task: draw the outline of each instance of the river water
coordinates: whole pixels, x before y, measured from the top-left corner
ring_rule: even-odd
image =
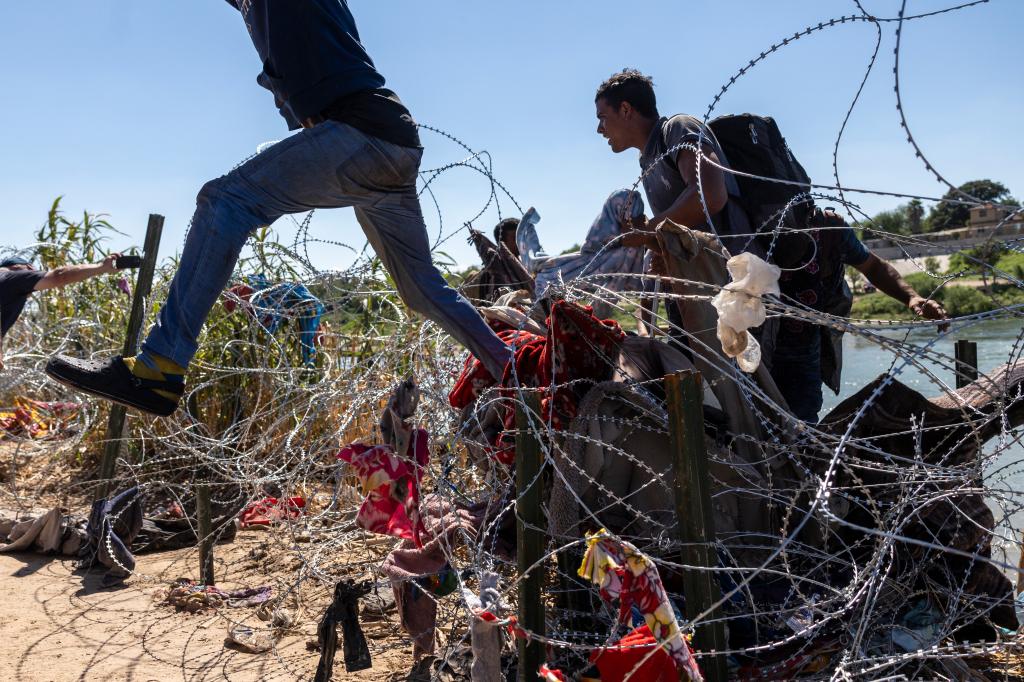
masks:
[[[1024,448],[1019,439],[1023,433],[1009,434],[1001,444],[997,436],[984,448],[985,482],[988,488],[999,493],[987,499],[998,522],[997,536],[993,541],[993,558],[1016,566],[1019,561],[1021,540],[1024,529]],[[1005,363],[1019,361],[1024,353],[1024,319],[1002,319],[981,322],[937,340],[934,330],[906,331],[883,331],[884,336],[920,347],[933,343],[931,349],[949,356],[943,363],[923,362],[936,378],[950,386],[955,386],[952,365],[955,341],[963,338],[978,343],[978,363],[980,372],[987,372]],[[841,395],[835,397],[827,387],[822,415],[882,373],[895,370],[900,381],[930,398],[942,394],[941,388],[921,370],[911,365],[905,365],[902,359],[869,338],[848,334],[844,339],[844,366]]]

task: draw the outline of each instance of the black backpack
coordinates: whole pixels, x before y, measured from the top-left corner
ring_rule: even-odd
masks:
[[[758,238],[766,250],[771,247],[772,261],[783,267],[791,267],[800,262],[811,241],[804,234],[783,231],[777,236],[772,234],[779,223],[780,213],[796,195],[809,191],[810,178],[790,150],[776,123],[772,118],[748,114],[718,116],[708,124],[719,143],[731,168],[749,174],[800,183],[795,185],[735,175],[740,192],[739,202],[749,218],[752,228],[765,234]],[[790,206],[782,218],[782,227],[804,231],[814,210],[813,201],[808,197]]]

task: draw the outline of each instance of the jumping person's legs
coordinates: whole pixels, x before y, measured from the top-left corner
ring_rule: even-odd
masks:
[[[357,195],[361,188],[372,190],[374,200],[355,204],[355,214],[369,241],[394,280],[400,296],[409,307],[434,321],[469,349],[496,378],[500,378],[511,356],[508,347],[496,336],[470,302],[449,286],[431,261],[429,240],[415,186],[421,152],[415,149],[399,147],[370,137],[370,144],[386,161],[368,169],[361,164],[352,164],[338,173]],[[394,188],[381,192],[383,187]]]
[[[158,414],[173,413],[180,390],[180,376],[197,350],[198,334],[231,274],[247,237],[258,226],[270,224],[283,215],[312,209],[354,206],[370,241],[395,278],[401,294],[410,296],[409,305],[434,319],[468,347],[499,377],[510,353],[470,304],[449,287],[431,263],[427,237],[415,192],[415,179],[421,152],[378,140],[342,123],[328,121],[278,142],[230,173],[205,185],[197,198],[197,208],[179,267],[157,321],[143,345],[142,362],[133,363],[134,386],[115,390],[109,385],[133,380],[114,364],[77,363],[65,358],[54,359],[47,368],[52,377],[71,385]]]

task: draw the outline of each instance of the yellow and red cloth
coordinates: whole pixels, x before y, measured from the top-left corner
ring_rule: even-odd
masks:
[[[670,657],[677,669],[686,672],[690,680],[698,681],[703,679],[686,639],[679,627],[673,608],[654,562],[629,543],[617,539],[603,529],[587,536],[587,550],[578,572],[580,576],[597,585],[603,598],[608,601],[619,600],[619,622],[626,622],[634,605],[642,615],[651,635]],[[608,648],[599,656],[608,656]],[[600,670],[600,657],[596,661]],[[612,653],[613,661],[617,654]]]
[[[15,407],[10,410],[0,411],[0,431],[13,435],[35,439],[41,439],[67,430],[71,422],[77,415],[80,409],[80,404],[71,402],[42,402],[20,397],[15,399]]]

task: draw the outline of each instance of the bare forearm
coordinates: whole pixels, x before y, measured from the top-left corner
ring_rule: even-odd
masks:
[[[666,211],[655,216],[654,223],[666,218],[685,226],[694,228],[707,222],[707,215],[713,216],[723,209],[728,199],[723,172],[712,163],[706,162],[710,160],[717,163],[717,157],[711,149],[704,149],[700,164],[699,183],[697,169],[698,157],[694,152],[683,150],[678,156],[676,165],[680,175],[686,184],[686,188]]]
[[[100,263],[62,266],[49,271],[45,276],[36,286],[37,290],[65,287],[105,273],[113,271],[112,259],[109,258]]]
[[[104,273],[104,267],[102,263],[96,263],[92,264],[87,264],[64,266],[56,269],[59,277],[65,285],[74,284]]]
[[[917,296],[917,292],[902,277],[889,262],[872,255],[866,265],[861,271],[869,281],[880,291],[905,305],[909,305],[911,299]]]
[[[674,203],[665,211],[655,215],[650,222],[656,224],[665,219],[669,219],[678,224],[693,228],[707,223],[707,217],[696,186],[691,186],[681,193]],[[721,209],[725,202],[718,197],[709,194],[705,196],[708,207],[708,212],[713,216]]]

